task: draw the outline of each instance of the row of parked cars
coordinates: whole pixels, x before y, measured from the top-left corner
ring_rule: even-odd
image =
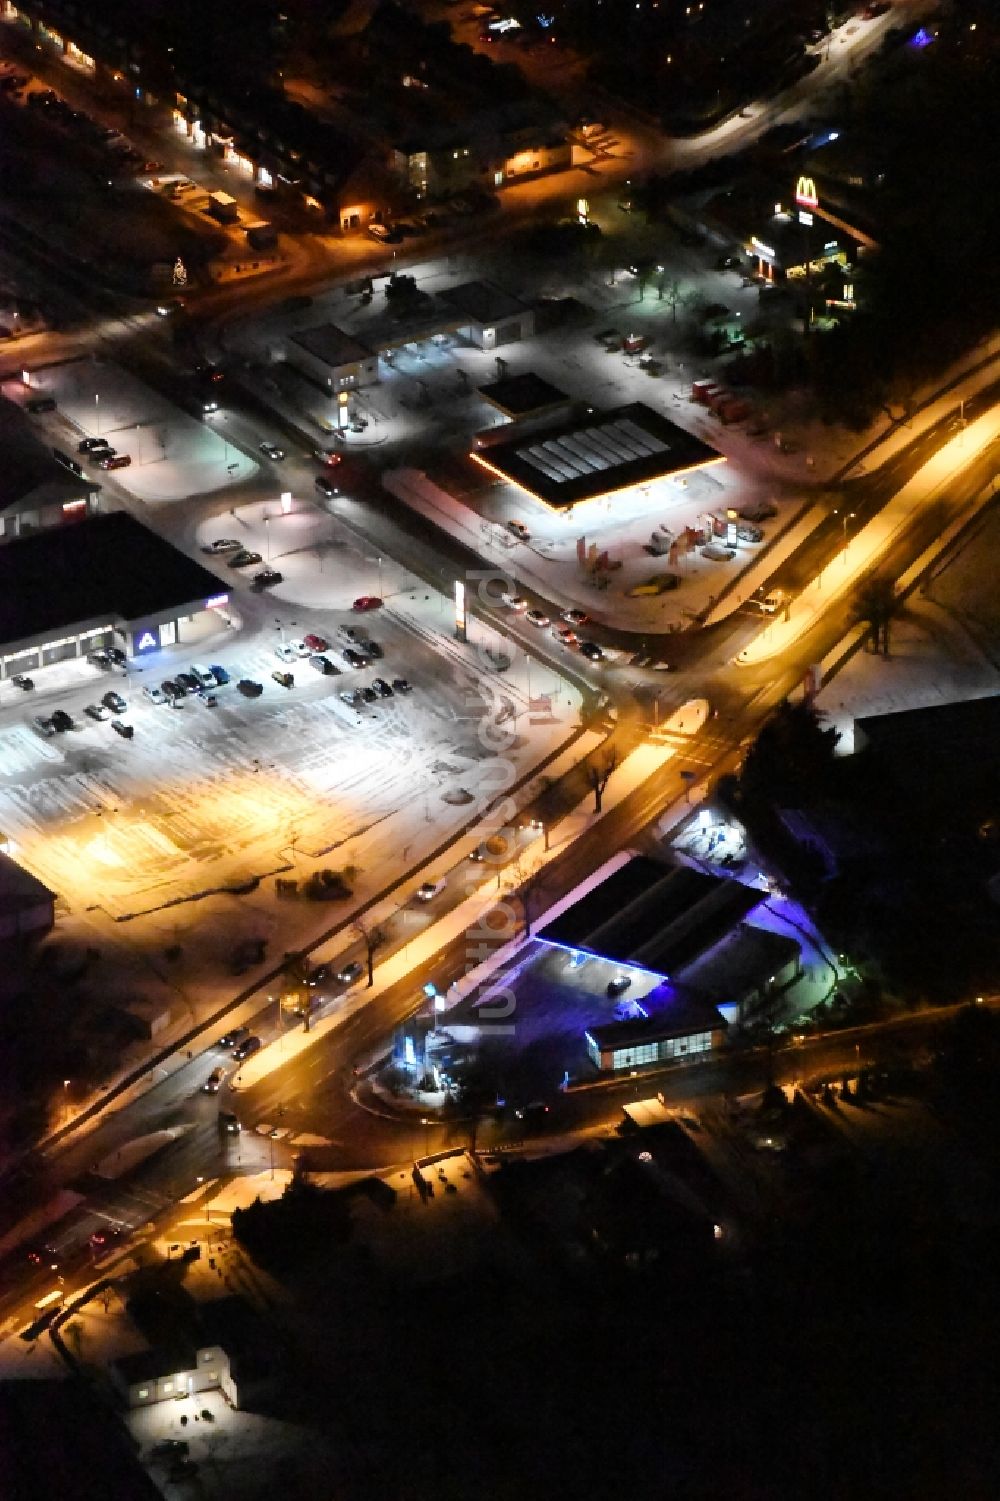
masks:
[[[103,470],[119,469],[132,465],[131,455],[119,453],[106,438],[88,437],[79,441],[77,450],[79,454],[91,458]]]
[[[215,701],[214,690],[231,682],[230,672],[219,664],[208,665],[195,663],[186,671],[178,672],[158,685],[146,685],[142,692],[149,702],[158,706],[169,704],[176,705],[190,695],[196,695],[212,705]]]

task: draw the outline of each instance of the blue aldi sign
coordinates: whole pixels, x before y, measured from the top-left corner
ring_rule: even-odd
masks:
[[[160,639],[159,628],[155,626],[150,626],[134,632],[134,655],[146,654],[160,649]]]

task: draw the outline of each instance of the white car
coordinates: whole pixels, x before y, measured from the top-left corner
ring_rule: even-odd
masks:
[[[282,643],[274,648],[275,656],[283,663],[288,664],[293,663],[297,660],[298,656],[297,652],[293,649],[292,645],[287,643]]]
[[[754,601],[763,614],[774,614],[781,608],[784,602],[784,594],[782,590],[777,589],[757,597]]]
[[[502,603],[509,609],[515,612],[521,612],[527,610],[528,606],[528,601],[524,598],[518,595],[507,592],[500,595]]]
[[[208,554],[220,554],[240,551],[244,545],[238,540],[229,538],[215,539],[201,550]]]
[[[167,696],[160,687],[153,685],[143,687],[143,693],[149,702],[155,705],[163,705],[169,702]]]
[[[203,664],[195,663],[189,669],[191,674],[197,681],[202,690],[211,690],[218,686],[216,677],[209,667]]]
[[[531,609],[526,612],[525,619],[534,626],[538,628],[544,628],[550,625],[550,618],[543,611],[536,609]]]
[[[305,641],[301,639],[296,639],[288,643],[289,648],[294,654],[296,658],[309,658],[312,654],[310,647],[306,645]]]
[[[566,610],[561,613],[561,619],[565,621],[572,626],[582,626],[588,624],[590,620],[589,615],[581,609],[574,608]]]

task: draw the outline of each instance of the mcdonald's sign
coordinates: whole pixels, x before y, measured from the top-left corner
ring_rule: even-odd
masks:
[[[800,207],[808,210],[818,208],[819,200],[814,180],[811,176],[802,175],[798,177],[795,193],[795,202]]]

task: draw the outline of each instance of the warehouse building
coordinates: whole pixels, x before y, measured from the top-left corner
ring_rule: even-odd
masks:
[[[0,678],[31,672],[55,662],[86,655],[95,649],[115,645],[137,658],[189,639],[191,623],[206,610],[225,611],[229,600],[222,580],[122,511],[88,518],[73,527],[54,528],[21,538],[0,549]]]

